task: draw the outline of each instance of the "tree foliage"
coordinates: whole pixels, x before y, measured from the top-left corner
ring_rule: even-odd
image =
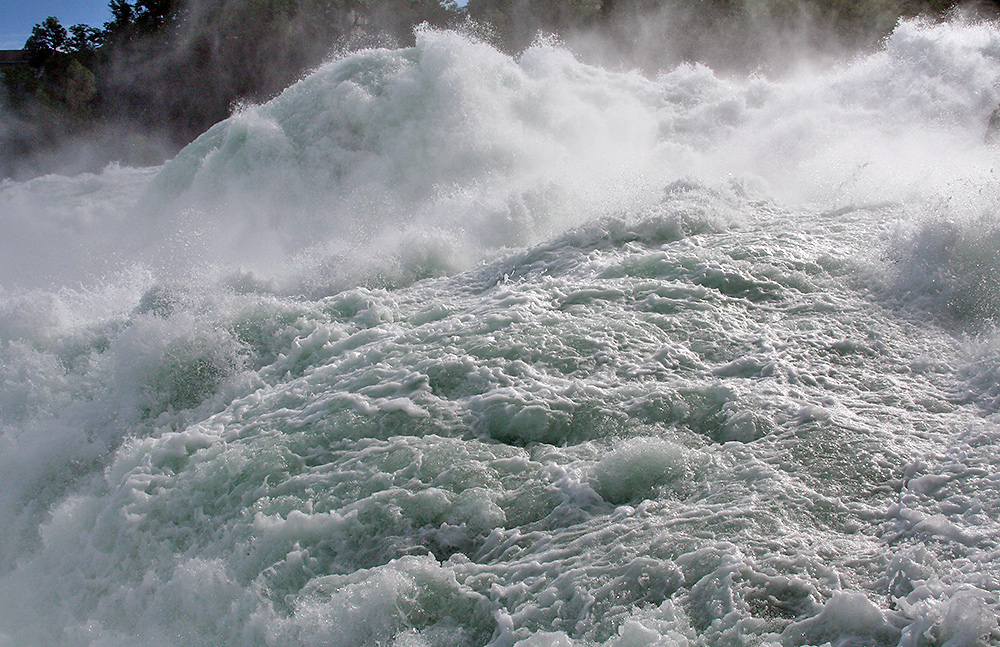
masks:
[[[34,68],[43,67],[48,60],[57,55],[68,52],[68,33],[56,17],[50,16],[41,23],[34,26],[31,34],[23,47],[28,61]]]

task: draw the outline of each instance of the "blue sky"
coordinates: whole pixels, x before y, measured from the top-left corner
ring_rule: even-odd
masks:
[[[95,27],[100,27],[111,18],[107,0],[0,0],[0,49],[20,49],[29,36],[34,25],[41,22],[48,16],[56,16],[65,27],[80,23],[88,24]]]

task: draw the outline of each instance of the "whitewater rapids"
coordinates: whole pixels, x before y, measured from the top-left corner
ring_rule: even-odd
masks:
[[[0,646],[120,646],[705,647],[973,647],[1000,644],[1000,339],[994,326],[1000,311],[1000,150],[983,142],[987,118],[1000,99],[1000,29],[989,24],[903,22],[876,53],[778,79],[722,77],[704,66],[684,65],[654,77],[585,65],[557,44],[541,42],[514,59],[456,32],[421,30],[414,48],[355,52],[328,63],[264,105],[242,107],[161,167],[2,183],[0,205]]]

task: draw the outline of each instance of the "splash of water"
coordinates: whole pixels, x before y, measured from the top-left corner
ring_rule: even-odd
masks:
[[[587,66],[553,43],[539,43],[515,60],[457,33],[423,30],[414,48],[357,52],[324,65],[268,103],[242,108],[160,168],[3,184],[0,199],[6,232],[0,287],[0,645],[731,645],[976,645],[996,641],[998,600],[995,346],[995,150],[982,143],[986,117],[998,99],[1000,33],[991,25],[902,23],[880,52],[799,78],[721,78],[704,66],[685,65],[651,78]]]

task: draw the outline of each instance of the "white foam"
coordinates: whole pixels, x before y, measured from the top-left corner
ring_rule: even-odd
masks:
[[[0,190],[14,234],[0,244],[19,265],[0,274],[0,645],[585,645],[873,644],[974,646],[996,640],[999,579],[995,337],[990,330],[995,151],[981,142],[986,118],[996,99],[998,31],[985,25],[902,23],[880,52],[798,79],[722,79],[704,66],[681,66],[655,79],[583,65],[558,46],[541,43],[516,60],[452,32],[421,31],[414,49],[362,51],[331,62],[265,105],[244,107],[157,172],[111,168],[101,175],[7,183]],[[115,249],[112,272],[75,260]],[[950,305],[959,297],[977,306],[958,318]]]

